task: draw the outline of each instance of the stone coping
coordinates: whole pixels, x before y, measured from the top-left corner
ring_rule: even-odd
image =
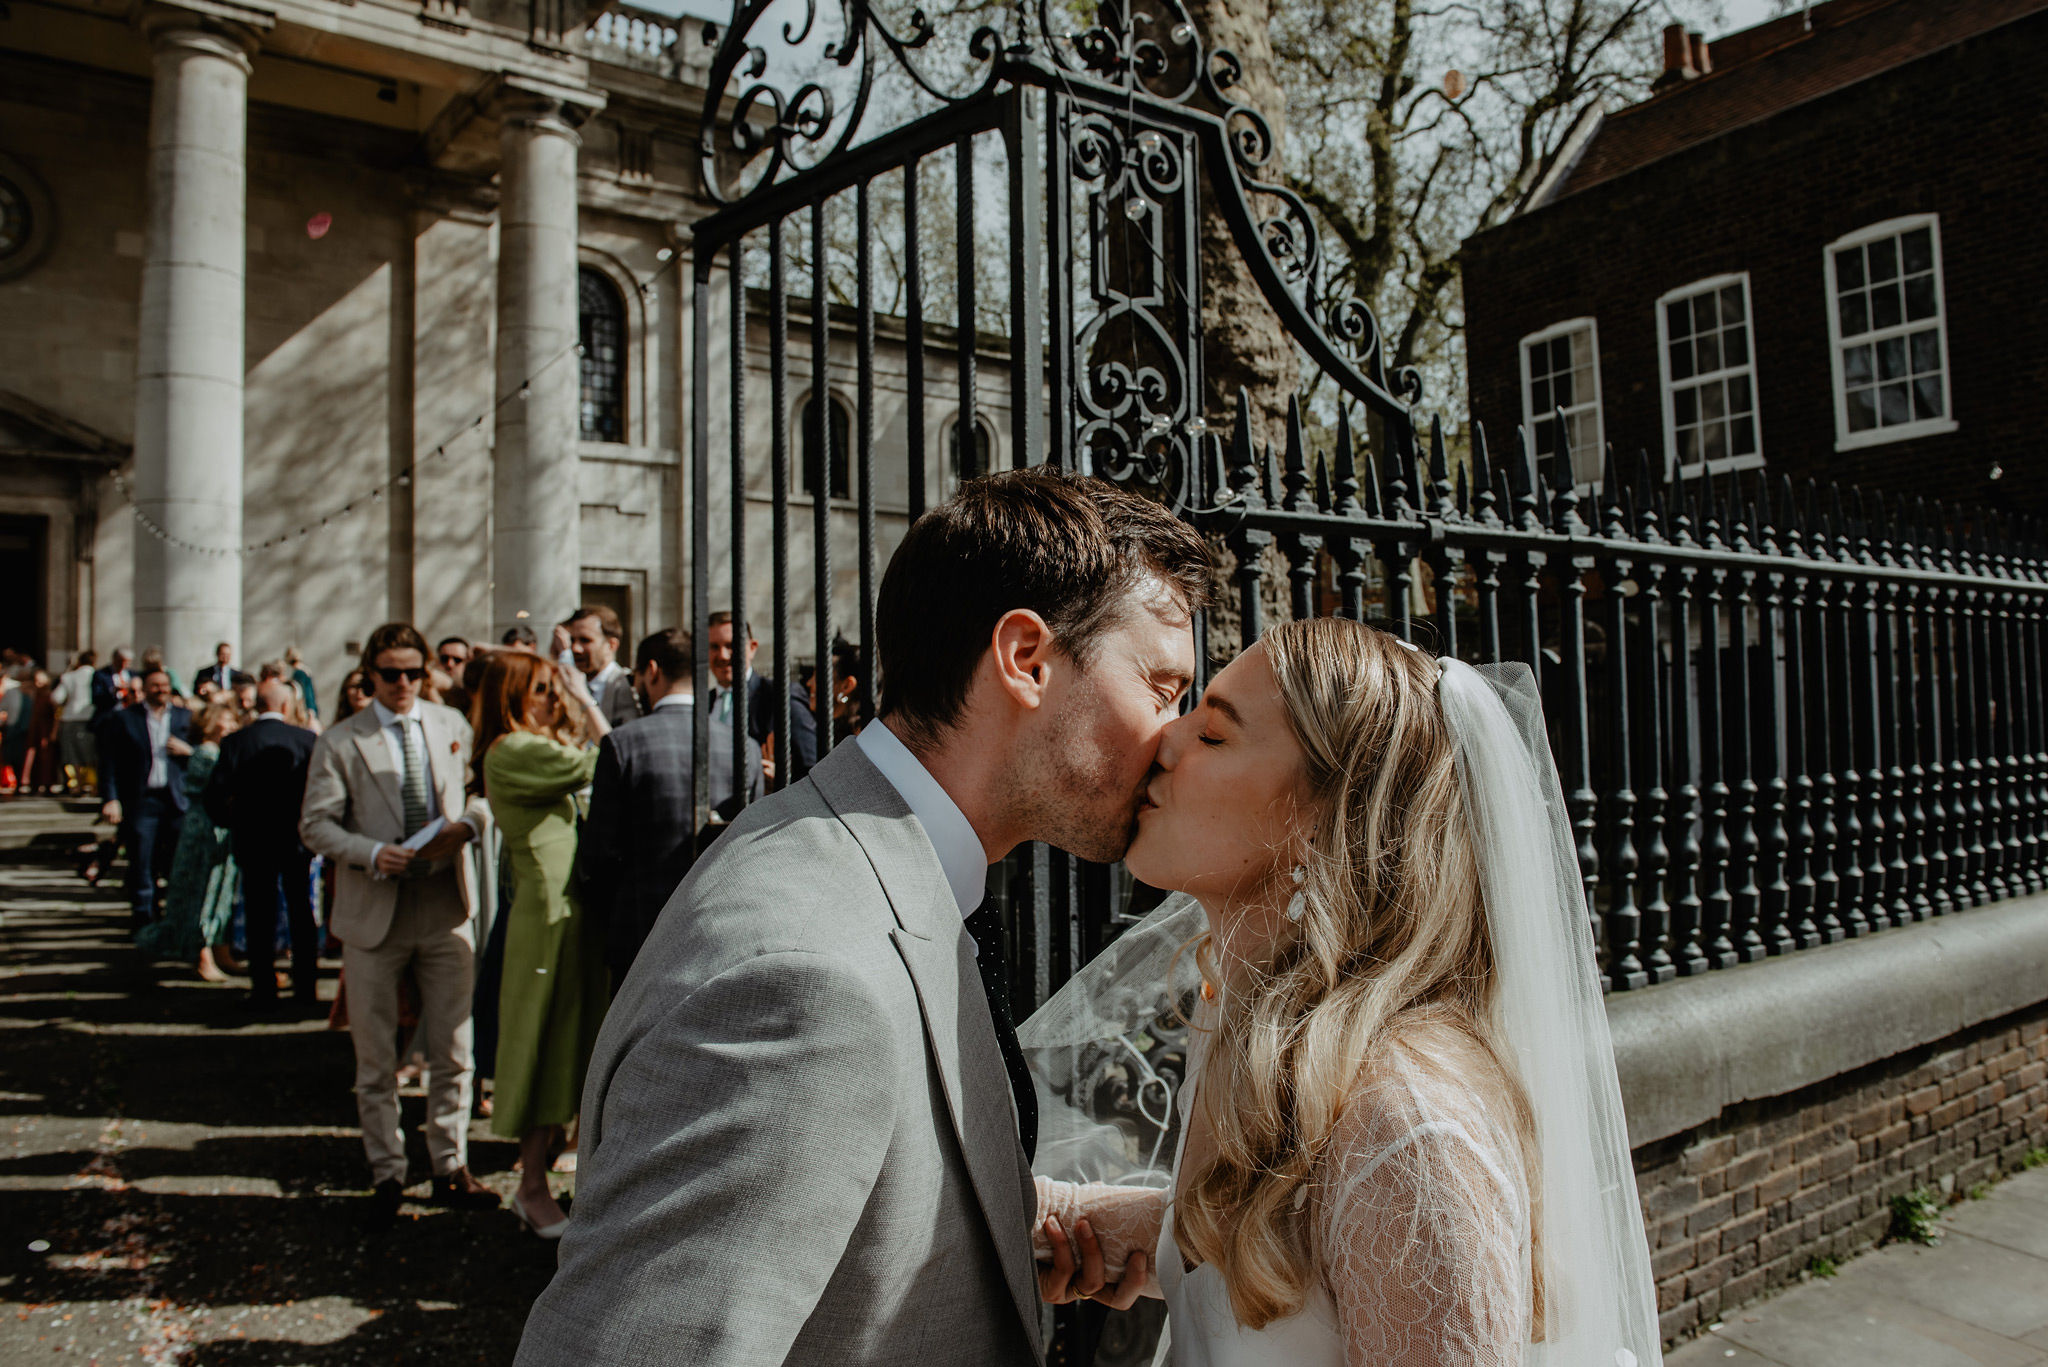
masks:
[[[1632,1148],[1709,1122],[1732,1104],[1790,1093],[2048,1000],[2048,895],[2034,895],[1636,992],[1609,994],[1607,1007]]]

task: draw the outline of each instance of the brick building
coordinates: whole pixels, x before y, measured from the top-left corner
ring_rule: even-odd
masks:
[[[2039,460],[2048,412],[2048,235],[2041,226],[2048,133],[2036,77],[2048,57],[2048,0],[1832,0],[1709,43],[1674,28],[1666,36],[1666,72],[1647,101],[1583,119],[1557,169],[1516,217],[1467,241],[1463,253],[1472,413],[1490,424],[1533,423],[1541,452],[1557,446],[1550,410],[1563,407],[1575,468],[1590,479],[1604,445],[1627,457],[1644,450],[1671,476],[1749,469],[1831,478],[1919,496],[2048,511],[2048,472]]]

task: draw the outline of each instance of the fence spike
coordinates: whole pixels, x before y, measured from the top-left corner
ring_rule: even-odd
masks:
[[[1308,473],[1298,396],[1290,395],[1286,420],[1284,489],[1281,506],[1288,511],[1299,511],[1303,505],[1303,496],[1308,486]]]
[[[1803,512],[1796,498],[1793,482],[1789,474],[1780,474],[1778,500],[1782,518],[1787,550],[1790,555],[1804,556],[1804,537]]]
[[[1392,427],[1385,467],[1385,484],[1380,493],[1380,505],[1387,517],[1401,520],[1411,507],[1409,475],[1413,460],[1405,425],[1397,424]]]
[[[1432,415],[1428,455],[1429,477],[1427,506],[1432,513],[1440,514],[1451,502],[1452,492],[1447,454],[1444,441],[1441,415]]]
[[[1383,515],[1380,491],[1380,483],[1376,459],[1369,450],[1365,456],[1366,466],[1364,485],[1364,512],[1367,517],[1378,519]]]
[[[1617,459],[1612,444],[1607,444],[1603,452],[1601,507],[1602,518],[1600,534],[1609,539],[1624,539],[1628,535],[1629,513],[1624,504],[1624,492],[1619,475]]]
[[[1356,516],[1360,512],[1358,470],[1358,453],[1351,430],[1348,405],[1340,405],[1338,411],[1336,454],[1335,512],[1341,516]]]
[[[1670,484],[1670,538],[1675,544],[1688,546],[1698,544],[1695,534],[1695,522],[1693,516],[1693,497],[1688,482],[1681,481]]]
[[[1268,506],[1279,507],[1284,487],[1278,464],[1278,457],[1273,443],[1265,443],[1262,447],[1262,457],[1261,466],[1264,498]]]
[[[1553,528],[1560,533],[1568,535],[1586,529],[1578,514],[1579,495],[1568,435],[1568,425],[1563,409],[1559,406],[1552,414],[1558,446],[1553,456],[1553,472],[1551,504],[1554,515]]]
[[[1517,425],[1515,453],[1508,463],[1514,495],[1512,506],[1516,523],[1522,530],[1537,531],[1547,525],[1542,518],[1533,439],[1530,429],[1524,425]]]
[[[1638,448],[1634,483],[1636,516],[1635,532],[1639,538],[1655,541],[1664,539],[1663,531],[1664,515],[1661,485],[1654,481],[1650,459],[1646,450]]]
[[[1749,505],[1749,519],[1752,526],[1752,540],[1757,550],[1765,554],[1775,555],[1779,553],[1773,509],[1770,496],[1770,480],[1760,477],[1753,483]]]
[[[1455,489],[1455,509],[1461,518],[1470,516],[1468,493],[1467,467],[1462,463],[1456,468]]]
[[[1242,385],[1237,392],[1235,430],[1231,439],[1230,486],[1250,507],[1258,507],[1261,503],[1257,487],[1259,476],[1251,432],[1251,424],[1248,392]]]
[[[1219,434],[1210,431],[1202,436],[1202,452],[1207,471],[1207,482],[1213,499],[1221,501],[1230,489],[1229,476],[1224,457],[1222,440]]]
[[[1482,522],[1493,523],[1498,521],[1500,513],[1495,491],[1495,477],[1488,450],[1483,426],[1476,418],[1470,424],[1472,487],[1474,491],[1472,515]]]
[[[1329,472],[1329,461],[1323,453],[1318,452],[1315,465],[1314,497],[1317,510],[1324,513],[1331,512],[1332,500]]]

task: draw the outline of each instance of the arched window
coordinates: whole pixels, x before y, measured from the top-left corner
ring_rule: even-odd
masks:
[[[582,440],[617,443],[625,441],[626,311],[623,296],[607,274],[587,264],[579,268],[579,338],[582,350],[580,365],[580,435]]]
[[[963,452],[961,441],[961,422],[956,418],[948,428],[946,445],[949,468],[956,483],[988,474],[992,469],[994,438],[992,429],[985,419],[978,417],[974,420],[971,451]]]
[[[834,397],[829,404],[830,497],[847,499],[853,495],[850,475],[851,415],[844,403]],[[820,483],[820,473],[824,465],[814,447],[814,398],[805,402],[798,416],[798,429],[802,460],[801,471],[801,489],[804,495],[816,497]]]

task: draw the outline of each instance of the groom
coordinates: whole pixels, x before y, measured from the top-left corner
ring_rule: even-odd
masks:
[[[579,1193],[554,1280],[533,1307],[518,1354],[519,1367],[651,1364],[1033,1364],[1042,1354],[1029,1232],[1035,1104],[1005,1009],[989,1006],[1001,970],[999,925],[980,908],[988,865],[1022,842],[1039,839],[1100,862],[1122,856],[1161,728],[1176,717],[1195,665],[1190,620],[1204,598],[1209,557],[1199,536],[1159,507],[1100,482],[1039,467],[979,479],[914,524],[889,564],[877,603],[880,720],[822,760],[806,779],[749,807],[677,890],[620,989],[595,1048],[582,1101]]]

